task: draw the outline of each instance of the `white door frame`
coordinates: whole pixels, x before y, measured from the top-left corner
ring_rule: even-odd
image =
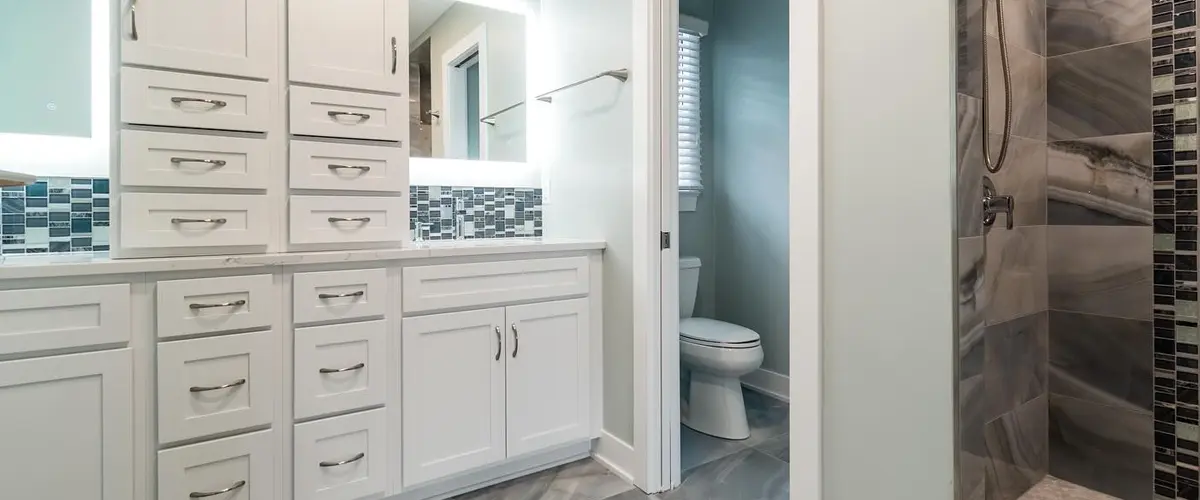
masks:
[[[481,24],[441,54],[442,83],[442,108],[441,131],[443,138],[443,153],[446,158],[467,159],[467,128],[473,126],[479,128],[479,138],[480,160],[488,160],[487,134],[487,126],[483,123],[467,123],[460,118],[466,114],[465,105],[466,101],[465,86],[466,70],[458,67],[476,53],[479,78],[479,109],[482,117],[488,113],[488,68],[486,24]]]

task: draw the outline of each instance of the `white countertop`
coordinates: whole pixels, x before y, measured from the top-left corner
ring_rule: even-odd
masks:
[[[507,238],[424,242],[413,243],[405,248],[283,253],[133,259],[112,259],[107,252],[71,254],[49,254],[0,256],[0,280],[135,273],[300,265],[351,262],[530,253],[597,250],[606,248],[603,241],[544,238]]]

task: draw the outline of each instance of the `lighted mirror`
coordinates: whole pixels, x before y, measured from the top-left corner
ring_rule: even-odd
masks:
[[[410,0],[410,156],[418,157],[505,162],[522,162],[526,160],[528,110],[527,103],[527,34],[530,12],[525,2],[507,0]]]

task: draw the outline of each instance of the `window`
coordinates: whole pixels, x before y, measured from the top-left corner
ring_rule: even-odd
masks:
[[[690,195],[692,206],[695,198],[703,188],[702,178],[701,129],[701,47],[700,42],[707,30],[707,23],[687,16],[681,16],[678,37],[678,159],[679,165],[678,178],[680,191]],[[681,199],[681,205],[687,211],[688,201]]]

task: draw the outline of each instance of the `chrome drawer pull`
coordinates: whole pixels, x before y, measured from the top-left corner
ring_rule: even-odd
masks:
[[[233,388],[241,386],[247,383],[247,380],[243,378],[227,384],[216,386],[196,386],[190,387],[189,391],[194,393],[197,392],[203,392]]]
[[[365,121],[370,119],[370,115],[365,113],[350,112],[340,111],[328,111],[327,113],[329,117],[336,118],[339,116],[348,116],[360,118],[359,122]]]
[[[328,167],[330,170],[349,169],[359,170],[362,172],[369,172],[372,168],[369,166],[359,166],[349,165],[333,164],[329,164]]]
[[[497,340],[497,350],[494,359],[498,361],[500,359],[502,351],[502,338],[499,326],[495,326],[495,332]]]
[[[228,105],[225,101],[201,98],[179,97],[172,97],[170,102],[177,104],[188,102],[192,102],[209,104],[216,108],[221,108]]]
[[[231,302],[210,304],[193,303],[189,305],[189,308],[193,310],[197,310],[214,308],[233,307],[240,307],[247,304],[247,300],[243,299]]]
[[[396,37],[391,37],[391,47],[392,61],[391,74],[395,75],[397,70],[398,52],[397,45],[397,41]]]
[[[354,292],[349,293],[333,294],[327,294],[323,293],[318,295],[318,299],[330,299],[337,298],[356,297],[360,297],[365,295],[365,291],[361,290]]]
[[[349,459],[337,462],[326,462],[324,461],[319,463],[319,467],[334,467],[344,465],[358,461],[365,457],[365,453],[359,453],[353,457]]]
[[[516,324],[512,322],[511,329],[513,333],[514,337],[514,349],[512,355],[513,359],[517,357],[519,346],[519,336]]]
[[[139,37],[137,28],[136,11],[137,0],[132,0],[130,8],[131,16],[131,40],[138,41]]]
[[[241,480],[227,488],[222,490],[209,492],[193,492],[189,494],[189,498],[202,498],[219,495],[221,494],[230,492],[241,488],[247,484],[246,480]]]
[[[203,163],[216,166],[217,167],[221,167],[225,166],[227,162],[224,160],[219,160],[195,158],[181,157],[171,157],[170,162],[175,164],[188,162],[193,163]]]
[[[365,368],[365,363],[358,363],[358,364],[348,367],[337,369],[327,368],[323,368],[319,369],[319,373],[324,374],[340,373],[359,370]]]
[[[326,220],[331,223],[344,222],[361,222],[366,223],[371,221],[371,217],[359,217],[355,218],[337,217],[330,217]]]
[[[227,219],[223,218],[189,219],[191,218],[172,218],[171,221],[172,224],[197,223],[201,223],[216,224],[218,225],[227,223]]]

